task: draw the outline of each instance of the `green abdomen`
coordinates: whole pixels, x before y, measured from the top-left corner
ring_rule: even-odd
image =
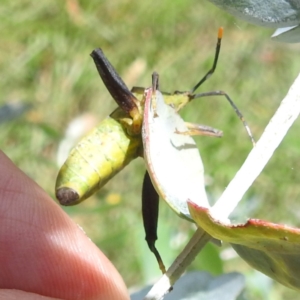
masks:
[[[87,198],[103,186],[132,160],[136,158],[140,152],[141,140],[141,136],[128,136],[125,129],[117,120],[112,117],[108,117],[79,142],[76,147],[72,150],[68,158],[62,167],[58,175],[56,183],[56,195],[61,204],[66,205],[71,205],[76,204]]]

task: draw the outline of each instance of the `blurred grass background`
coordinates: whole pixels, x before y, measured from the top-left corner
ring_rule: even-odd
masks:
[[[200,88],[199,92],[221,89],[229,94],[243,113],[257,140],[300,70],[299,45],[275,43],[269,40],[273,30],[257,27],[235,19],[204,0],[166,0],[158,2],[133,0],[97,1],[86,1],[72,0],[60,1],[46,0],[38,2],[30,0],[19,2],[2,0],[0,6],[0,30],[1,34],[0,53],[0,104],[20,102],[33,107],[16,120],[0,123],[0,147],[19,167],[39,184],[54,198],[54,184],[59,167],[56,162],[57,149],[69,121],[84,113],[90,112],[100,121],[116,107],[99,77],[89,55],[94,48],[101,47],[128,86],[150,86],[152,71],[160,73],[160,89],[168,92],[191,89],[212,65],[218,28],[224,26],[224,37],[216,73]],[[86,232],[113,262],[123,277],[128,286],[140,285],[160,275],[154,256],[149,251],[145,242],[140,211],[141,185],[145,168],[141,159],[137,159],[94,196],[78,206],[64,209]],[[247,194],[240,208],[245,217],[255,217],[300,227],[300,205],[298,200],[300,194],[299,129],[299,119],[289,132],[266,168]],[[186,120],[212,126],[223,130],[225,136],[221,139],[197,137],[208,180],[207,190],[212,200],[217,199],[236,172],[251,148],[251,144],[241,123],[230,106],[220,97],[195,100],[183,110],[182,114]],[[248,290],[247,299],[296,299],[296,293],[261,276],[232,254],[219,256],[221,250],[209,244],[192,265],[192,269],[207,270],[214,274],[235,270],[247,274]],[[178,218],[166,205],[161,204],[158,247],[167,266],[172,262],[194,230],[193,226]]]

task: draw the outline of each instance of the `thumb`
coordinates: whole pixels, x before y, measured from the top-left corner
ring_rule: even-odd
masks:
[[[0,289],[14,289],[46,296],[63,299],[82,299],[89,300],[98,299],[129,299],[124,283],[117,271],[103,254],[86,236],[83,232],[44,191],[13,164],[4,154],[0,151],[0,263],[1,267],[0,278]],[[10,299],[28,299],[23,297]],[[31,299],[44,299],[42,298],[27,298]]]

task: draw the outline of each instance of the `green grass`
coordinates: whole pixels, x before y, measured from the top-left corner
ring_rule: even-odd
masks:
[[[1,30],[0,57],[0,76],[1,104],[16,101],[33,104],[33,109],[16,120],[0,124],[0,147],[17,165],[40,185],[54,198],[54,187],[56,175],[59,169],[56,163],[57,148],[67,125],[73,118],[85,112],[92,112],[100,121],[116,107],[99,77],[89,55],[94,48],[101,47],[129,87],[151,85],[151,74],[155,69],[160,75],[160,86],[163,91],[188,90],[211,68],[214,55],[217,31],[220,26],[224,26],[224,37],[218,66],[214,75],[198,91],[224,90],[229,94],[243,113],[257,140],[300,69],[299,46],[272,42],[269,38],[273,30],[254,26],[235,19],[224,13],[206,1],[186,0],[165,0],[155,4],[151,1],[54,1],[46,0],[38,2],[27,0],[20,4],[4,0],[0,3]],[[141,284],[153,276],[159,276],[159,271],[144,241],[140,211],[141,186],[144,169],[143,161],[139,158],[118,175],[98,194],[76,207],[65,209],[115,264],[129,286]],[[186,120],[209,125],[224,130],[223,139],[197,138],[207,174],[211,182],[207,189],[213,200],[219,196],[236,172],[251,148],[251,144],[241,123],[230,106],[220,97],[196,100],[183,110],[182,114]],[[299,160],[299,121],[297,121],[284,140],[266,168],[247,194],[242,205],[246,211],[253,210],[248,216],[299,226],[300,165]],[[161,208],[160,233],[161,237],[158,246],[168,266],[184,245],[176,242],[181,235],[183,240],[194,231],[192,225],[179,218],[163,204]],[[238,270],[251,269],[240,260],[230,267],[230,263],[214,260],[214,264],[204,264],[212,257],[207,250],[191,267],[208,269],[215,274],[230,269]],[[279,299],[292,299],[297,296],[288,289],[276,284],[273,288],[281,293]],[[108,198],[115,194],[120,196],[119,203],[111,205]]]

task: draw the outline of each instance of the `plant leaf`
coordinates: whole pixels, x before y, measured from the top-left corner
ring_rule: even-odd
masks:
[[[201,158],[196,143],[190,136],[176,133],[175,131],[183,132],[187,132],[188,130],[184,122],[172,107],[164,103],[163,95],[157,90],[154,94],[151,88],[146,91],[145,111],[142,131],[144,150],[144,157],[152,182],[160,196],[168,203],[177,214],[190,220],[190,216],[187,205],[187,199],[190,197],[199,201],[198,204],[202,206],[209,207],[204,185],[204,170]]]
[[[267,0],[263,1],[257,0],[243,0],[239,1],[225,0],[208,0],[211,2],[223,10],[224,10],[238,18],[239,18],[256,25],[275,28],[292,26],[296,25],[300,23],[300,2],[293,0]]]
[[[300,40],[300,26],[291,26],[293,27],[280,28],[276,30],[272,36],[272,39],[276,40],[276,41],[292,43],[298,43]]]
[[[274,279],[286,286],[300,290],[300,279],[299,275],[300,263],[300,229],[256,219],[250,219],[244,224],[234,225],[224,224],[219,221],[214,219],[209,213],[208,209],[200,207],[193,203],[189,203],[190,213],[197,224],[212,236],[219,239],[230,243],[240,256],[254,268]]]
[[[292,43],[296,43],[300,42],[299,29],[290,29],[289,26],[296,26],[300,24],[300,2],[296,0],[267,0],[263,1],[257,0],[244,0],[240,1],[224,0],[208,0],[235,17],[256,25],[265,27],[278,28],[273,35],[272,38],[281,42]],[[277,30],[281,31],[282,30],[289,32],[278,33]]]

